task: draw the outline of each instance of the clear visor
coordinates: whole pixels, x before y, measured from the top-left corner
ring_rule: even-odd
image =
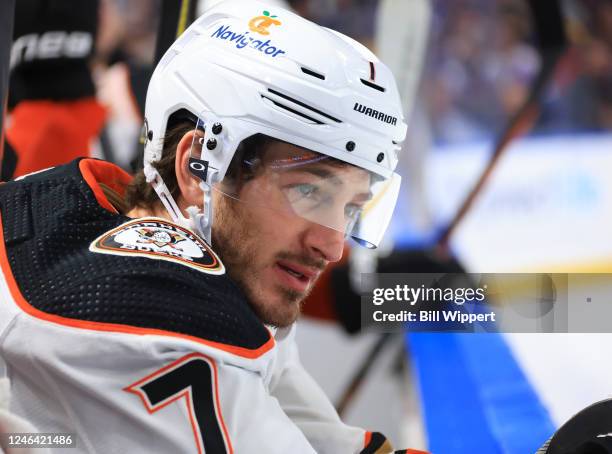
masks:
[[[282,216],[297,216],[307,221],[335,230],[369,248],[375,248],[379,245],[391,218],[398,196],[401,177],[395,174],[389,179],[334,158],[261,135],[257,135],[245,140],[239,147],[223,180],[213,188],[230,197],[253,206],[261,206],[276,211]],[[283,222],[281,218],[270,222]]]

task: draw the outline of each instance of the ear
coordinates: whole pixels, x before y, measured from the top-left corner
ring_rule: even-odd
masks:
[[[175,172],[180,193],[179,199],[177,202],[181,211],[190,206],[197,206],[201,208],[202,202],[202,191],[199,187],[200,180],[193,176],[189,170],[189,162],[190,152],[193,146],[193,151],[194,157],[199,157],[201,148],[199,141],[200,135],[194,131],[190,131],[183,136],[177,145],[175,163]]]

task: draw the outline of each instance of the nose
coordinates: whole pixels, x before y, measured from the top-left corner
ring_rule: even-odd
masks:
[[[304,238],[305,245],[307,249],[328,262],[338,262],[342,257],[344,246],[345,238],[344,234],[336,230],[314,223],[310,223],[305,233]]]

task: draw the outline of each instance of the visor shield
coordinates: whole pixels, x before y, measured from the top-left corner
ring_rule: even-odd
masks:
[[[401,176],[393,172],[391,178],[380,179],[373,183],[370,190],[372,197],[364,206],[360,212],[358,218],[349,234],[356,242],[367,248],[376,248],[380,244],[392,217],[398,197],[401,183]]]
[[[265,207],[287,216],[298,216],[306,220],[337,231],[369,248],[377,247],[390,221],[397,199],[401,178],[395,174],[390,178],[385,178],[361,168],[334,158],[261,135],[247,138],[236,152],[224,179],[212,187],[227,196],[253,206]],[[284,222],[272,218],[269,222]]]

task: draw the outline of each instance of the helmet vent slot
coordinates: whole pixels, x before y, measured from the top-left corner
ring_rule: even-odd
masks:
[[[296,110],[273,99],[262,94],[261,97],[271,102],[276,106],[291,113],[309,121],[309,122],[314,123],[320,125],[324,124],[324,123],[301,112]]]
[[[326,79],[325,75],[323,75],[321,74],[304,67],[301,67],[302,72],[313,77],[317,78],[321,80],[325,80]]]
[[[385,92],[386,90],[384,87],[380,86],[369,81],[364,79],[360,79],[363,84],[369,87],[381,92]]]
[[[268,89],[268,92],[291,103],[286,105],[280,103],[278,99],[276,100],[263,95],[262,96],[271,100],[278,106],[292,111],[296,111],[306,110],[316,114],[326,119],[332,120],[337,123],[342,123],[342,121],[322,111],[282,93],[277,91],[273,89]],[[304,117],[311,118],[305,113],[299,111],[299,115]],[[324,121],[315,120],[319,124],[324,124]]]

